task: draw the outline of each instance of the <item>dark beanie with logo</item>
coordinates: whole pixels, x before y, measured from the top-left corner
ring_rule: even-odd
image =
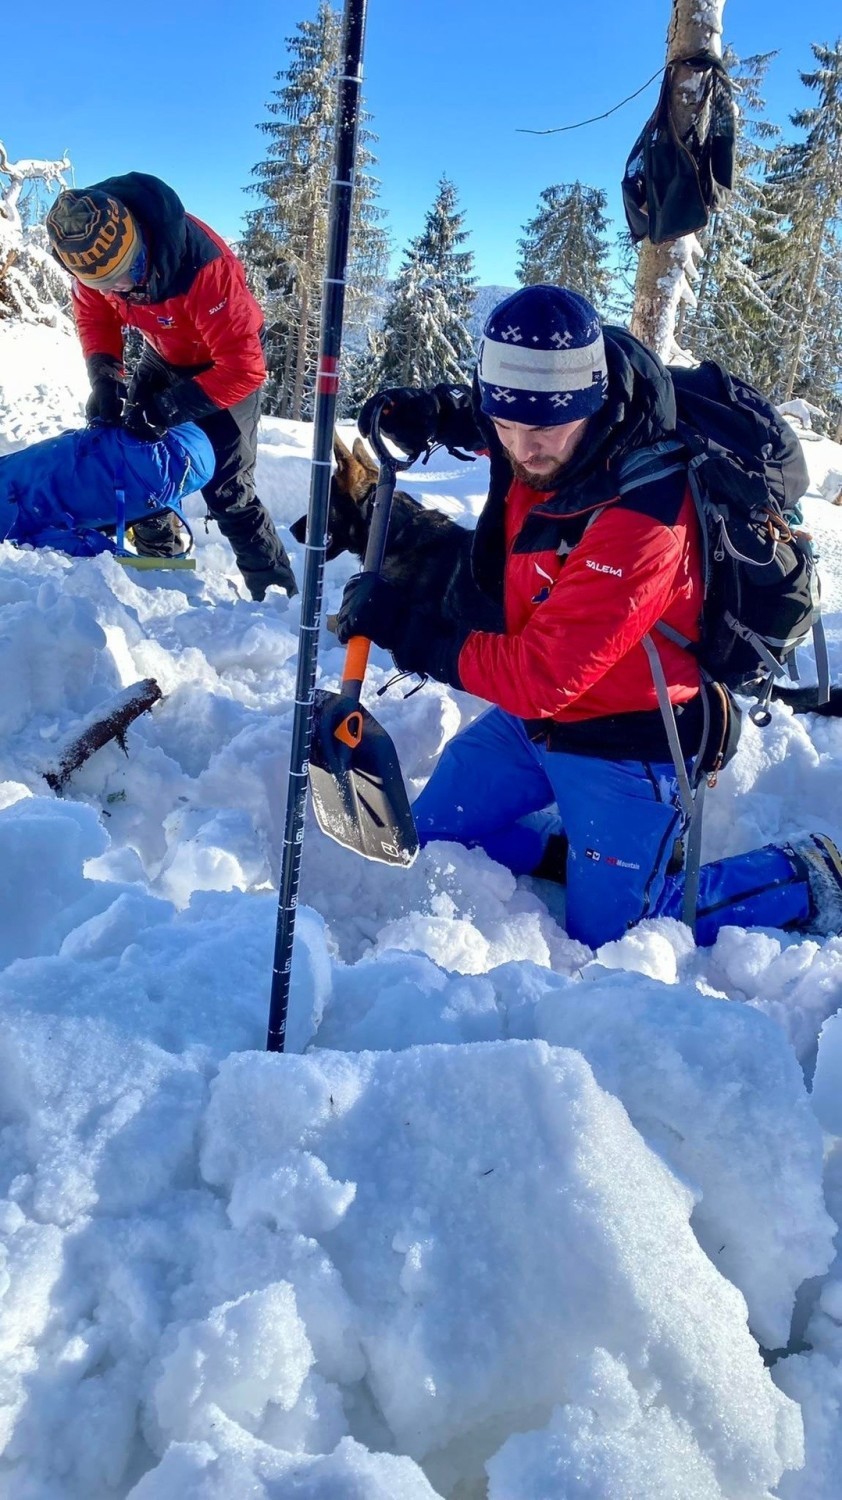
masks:
[[[100,291],[106,291],[125,276],[143,247],[140,230],[130,211],[114,197],[99,189],[66,189],[59,196],[47,216],[46,225],[50,243],[58,260],[72,275],[85,285]]]
[[[594,414],[605,401],[608,387],[606,356],[600,319],[594,307],[578,293],[558,286],[541,284],[522,288],[496,306],[487,320],[479,350],[477,371],[483,412],[492,418],[536,427],[566,424]]]

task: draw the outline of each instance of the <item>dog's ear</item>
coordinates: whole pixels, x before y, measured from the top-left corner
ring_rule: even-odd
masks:
[[[355,440],[353,452],[349,451],[339,435],[335,433],[334,442],[334,451],[337,467],[334,477],[334,483],[339,492],[351,498],[356,504],[360,504],[368,495],[377,478],[378,469],[359,438]]]
[[[376,461],[371,455],[362,438],[358,436],[354,440],[352,452],[355,459],[370,475],[372,480],[376,482],[379,472],[379,467]]]
[[[333,453],[338,466],[348,462],[351,457],[351,453],[339,433],[335,429],[333,441]]]

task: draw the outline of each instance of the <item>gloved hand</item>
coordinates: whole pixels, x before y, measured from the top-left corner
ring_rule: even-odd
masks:
[[[372,421],[378,402],[385,401],[380,417],[380,430],[383,436],[390,439],[406,453],[416,457],[437,439],[439,409],[436,397],[429,392],[421,389],[407,387],[388,389],[371,397],[364,403],[358,418],[358,427],[363,437],[367,438],[371,435]]]
[[[376,573],[362,573],[351,578],[346,585],[336,623],[336,633],[340,643],[346,644],[352,636],[360,635],[391,651],[399,670],[429,676],[458,688],[462,686],[458,671],[459,654],[470,631],[470,627],[444,621],[439,614],[427,610],[408,609],[405,599],[396,587]]]
[[[126,391],[125,383],[100,375],[92,381],[90,394],[85,407],[86,420],[89,424],[97,421],[109,425],[118,425],[121,420]]]
[[[257,602],[263,602],[268,588],[275,586],[282,588],[290,599],[299,592],[290,561],[285,549],[281,546],[280,552],[274,562],[262,568],[249,568],[239,564],[241,572],[252,599]]]
[[[127,401],[123,415],[123,425],[126,431],[141,441],[150,442],[160,441],[167,433],[167,426],[150,420],[146,411],[140,406]]]

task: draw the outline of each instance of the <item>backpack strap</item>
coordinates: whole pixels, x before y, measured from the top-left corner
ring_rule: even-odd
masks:
[[[658,649],[650,632],[641,641],[646,652],[676,776],[682,810],[686,821],[686,838],[682,919],[695,936],[701,861],[701,846],[705,780],[701,768],[702,757],[707,743],[710,724],[710,711],[706,692],[701,693],[703,725],[699,751],[694,761],[692,772],[688,773],[675,715]],[[686,445],[675,439],[667,439],[628,455],[619,468],[619,492],[622,496],[656,480],[681,471],[687,473],[690,456]],[[682,648],[689,648],[693,642],[665,622],[659,620],[653,628]]]
[[[686,445],[678,439],[669,438],[634,451],[623,458],[616,471],[618,493],[621,497],[658,478],[662,478],[687,468],[688,452]]]
[[[687,771],[676,720],[659,654],[651,633],[643,637],[642,643],[647,654],[660,710],[669,744],[678,785],[680,798],[687,825],[682,919],[695,935],[699,885],[700,880],[702,819],[704,800],[704,780],[700,768],[701,753],[707,741],[709,726],[709,707],[706,694],[702,692],[703,727],[699,754],[696,758],[691,778]]]
[[[812,629],[818,681],[818,705],[824,705],[830,702],[830,671],[827,638],[821,613],[815,618]]]

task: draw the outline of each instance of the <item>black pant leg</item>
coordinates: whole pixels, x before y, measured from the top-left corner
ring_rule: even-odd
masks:
[[[216,520],[222,533],[230,542],[241,569],[260,569],[273,567],[281,560],[287,561],[286,554],[271,517],[255,494],[254,471],[257,453],[257,434],[260,409],[260,393],[256,392],[234,406],[205,417],[198,423],[210,440],[215,454],[215,472],[203,491],[210,515]]]

